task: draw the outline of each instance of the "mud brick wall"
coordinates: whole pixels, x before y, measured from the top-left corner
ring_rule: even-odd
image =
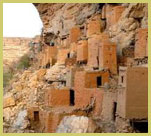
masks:
[[[57,62],[59,64],[65,64],[65,61],[68,55],[69,51],[69,49],[58,49]]]
[[[75,110],[71,108],[65,109],[53,109],[51,110],[47,107],[46,106],[43,110],[41,107],[40,112],[40,122],[39,120],[40,124],[40,132],[51,133],[57,132],[56,131],[57,127],[62,119],[66,116],[76,115],[79,116],[86,116],[86,112],[82,111],[73,111]]]
[[[87,61],[88,57],[88,42],[86,40],[82,40],[78,42],[77,47],[77,61]]]
[[[56,129],[59,124],[59,114],[55,113],[47,113],[46,116],[45,126],[45,130],[44,131],[48,133],[52,133],[56,131]]]
[[[39,107],[29,107],[27,111],[28,111],[28,117],[31,121],[39,121],[38,118],[35,118],[35,115],[34,112],[36,112],[39,113]],[[39,114],[38,117],[39,117]],[[36,119],[37,119],[37,120]]]
[[[88,41],[88,66],[91,67],[99,67],[99,46],[101,46],[102,39],[103,40],[107,40],[109,38],[107,34],[101,33],[103,34],[98,35],[94,35],[89,38]]]
[[[85,88],[85,71],[76,71],[75,76],[74,83],[74,87],[77,88],[82,89],[80,88]]]
[[[75,94],[75,106],[78,107],[82,108],[88,106],[91,102],[93,97],[94,98],[96,99],[96,103],[94,113],[97,114],[97,111],[99,115],[101,111],[101,107],[103,96],[103,92],[101,88],[97,88],[96,77],[101,75],[105,78],[102,78],[103,83],[108,82],[108,76],[109,76],[108,72],[104,73],[98,72],[98,73],[96,72],[88,73],[84,71],[77,71],[75,74],[74,86]]]
[[[141,58],[147,56],[148,56],[148,29],[146,28],[141,28],[137,29],[136,39],[135,50],[135,58]]]
[[[78,107],[83,107],[87,105],[88,104],[87,100],[88,102],[90,97],[91,96],[90,91],[88,91],[84,90],[85,86],[85,72],[83,71],[77,71],[75,74],[74,84],[75,96],[75,106]]]
[[[41,109],[40,110],[40,132],[51,133],[55,132],[56,129],[58,125],[59,121],[59,114],[51,112]]]
[[[118,93],[119,101],[118,100],[119,106],[122,105],[121,107],[118,107],[118,114],[124,118],[133,119],[147,118],[148,114],[148,68],[146,67],[128,67],[126,71],[125,71],[127,75],[126,80],[126,87],[120,92],[124,92],[122,93]],[[125,99],[125,101],[122,100]]]
[[[45,105],[54,107],[59,106],[69,106],[70,104],[70,90],[68,89],[63,89],[59,90],[55,89],[49,89],[51,90],[47,90],[45,94]]]
[[[117,102],[117,94],[114,92],[104,91],[103,97],[102,108],[101,116],[103,120],[110,121],[112,121],[114,116],[113,111],[115,107],[114,106],[114,102]]]
[[[113,25],[117,23],[118,22],[120,17],[121,17],[122,14],[125,9],[125,7],[121,6],[117,6],[113,5],[109,4],[111,5],[108,4],[104,6],[102,11],[103,11],[102,15],[102,19],[106,19],[107,28],[108,28]]]
[[[40,57],[41,61],[40,64],[42,67],[46,65],[48,62],[47,51],[48,51],[46,46],[43,46],[42,49],[42,53],[41,51]]]
[[[105,41],[102,41],[100,46],[99,47],[99,67],[105,69],[109,69],[111,73],[116,74],[117,74],[117,60],[116,51],[116,47],[115,43],[113,43],[107,40],[103,40]]]
[[[57,47],[55,46],[50,46],[46,47],[48,48],[48,53],[47,51],[48,55],[48,58],[56,58],[57,54]]]
[[[94,106],[93,112],[93,116],[100,116],[102,111],[102,107],[103,97],[104,91],[103,89],[91,88],[92,89],[88,88],[83,88],[83,91],[77,91],[76,89],[75,94],[76,92],[75,98],[76,96],[75,106],[78,108],[83,108],[87,107],[87,106],[92,104],[94,100],[94,102],[93,106]]]
[[[88,91],[92,91],[92,95],[90,99],[90,101],[93,97],[95,100],[94,108],[93,112],[93,116],[100,116],[101,115],[103,102],[104,90],[103,88],[99,89],[93,88],[95,89],[88,89]]]
[[[127,69],[126,67],[119,67],[119,74],[118,81],[118,85],[122,87],[126,87],[126,83],[127,75],[126,73]]]
[[[80,33],[80,28],[76,26],[72,28],[71,28],[69,37],[70,41],[70,43],[77,42],[80,37],[81,31]]]
[[[66,83],[67,87],[73,88],[74,86],[75,74],[77,70],[77,68],[71,68],[69,72],[67,74]]]
[[[102,78],[102,86],[106,83],[110,82],[109,81],[109,73],[108,72],[104,72],[100,71],[102,72],[87,72],[85,75],[85,88],[97,88],[97,77],[101,76]]]
[[[39,56],[39,65],[42,66],[46,66],[46,64],[48,64],[52,65],[56,62],[58,50],[56,46],[49,46],[45,45],[44,47],[43,45],[43,50]]]
[[[92,94],[92,92],[87,90],[88,89],[83,88],[78,90],[76,88],[75,91],[75,106],[78,108],[83,108],[87,107],[90,103]]]
[[[74,86],[76,88],[80,88],[78,89],[83,88],[97,88],[97,77],[100,76],[102,77],[102,86],[106,83],[110,82],[109,81],[109,74],[108,72],[98,71],[98,72],[96,71],[92,72],[80,71],[76,71],[75,75]]]
[[[101,21],[101,15],[99,14],[95,16],[89,20],[88,19],[87,32],[87,37],[89,37],[93,35],[94,34],[100,34],[102,32],[103,28],[103,23]]]
[[[56,46],[51,47],[53,46],[48,46],[47,49],[48,47],[47,54],[47,62],[51,64],[49,65],[54,65],[57,59],[57,56],[58,50]]]
[[[129,68],[127,72],[127,93],[126,100],[126,118],[147,118],[148,116],[148,68],[142,67],[134,68]],[[133,93],[134,95],[132,95],[132,91]]]

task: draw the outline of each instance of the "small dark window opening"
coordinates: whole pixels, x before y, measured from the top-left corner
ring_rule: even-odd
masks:
[[[117,104],[117,102],[114,102],[113,105],[113,119],[115,122],[116,116]]]
[[[50,63],[47,63],[46,66],[47,69],[50,68]]]
[[[67,56],[67,58],[70,58],[70,53],[68,53]]]
[[[50,46],[54,46],[55,45],[54,42],[51,41],[50,44]]]
[[[74,106],[75,104],[75,97],[74,90],[71,89],[70,92],[70,106]]]
[[[39,121],[39,111],[34,111],[34,121]]]
[[[130,123],[134,130],[139,133],[148,133],[148,121],[133,121],[133,119]]]
[[[124,76],[121,76],[121,83],[125,82],[124,81]]]
[[[97,55],[97,63],[99,66],[99,57]]]
[[[102,77],[100,76],[98,77],[97,78],[97,87],[103,86],[102,85]]]
[[[47,81],[48,84],[52,84],[54,82],[52,81]]]
[[[66,86],[66,81],[61,81],[61,84],[65,86]]]
[[[98,67],[93,67],[93,70],[98,70],[100,68]]]

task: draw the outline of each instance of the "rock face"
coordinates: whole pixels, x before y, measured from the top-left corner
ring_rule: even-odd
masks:
[[[76,25],[80,25],[82,26],[85,21],[85,19],[89,17],[93,14],[97,12],[99,9],[99,4],[80,4],[74,3],[72,4],[35,4],[38,10],[44,25],[44,33],[47,34],[52,34],[52,37],[56,35],[59,35],[60,37],[64,37],[68,35],[69,35],[69,33],[70,29]]]
[[[88,27],[94,28],[94,26],[96,30],[100,30],[99,25],[101,25],[101,30],[105,29],[102,27],[107,26],[107,31],[109,34],[112,41],[117,43],[117,47],[118,55],[122,56],[122,49],[126,47],[133,46],[135,45],[135,41],[136,29],[141,27],[142,28],[146,28],[148,24],[148,19],[147,21],[148,15],[148,9],[147,4],[115,4],[107,4],[103,3],[101,4],[35,4],[36,8],[37,8],[41,18],[44,25],[44,29],[43,33],[45,38],[44,39],[45,43],[47,43],[47,41],[53,40],[57,37],[63,38],[68,36],[71,28],[75,26],[79,26],[81,28],[86,27],[86,23],[88,18],[97,13],[102,13],[102,21],[98,26],[96,21],[93,25],[89,23]],[[82,36],[85,36],[85,30],[86,29],[82,30]],[[89,30],[88,28],[88,32],[89,34]],[[104,7],[102,6],[105,5]]]
[[[44,101],[43,98],[43,94],[44,92],[40,90],[42,89],[43,91],[45,87],[49,85],[44,84],[43,80],[46,73],[46,69],[42,69],[36,70],[34,68],[34,71],[30,70],[26,70],[22,73],[17,73],[14,77],[11,85],[12,87],[12,88],[8,94],[7,92],[4,96],[3,104],[4,110],[4,123],[5,121],[4,128],[4,132],[33,132],[32,130],[28,128],[30,125],[29,120],[27,116],[27,113],[28,107],[36,105],[41,101],[40,103]]]
[[[40,41],[40,36],[38,35],[33,38],[16,37],[4,37],[3,40],[3,55],[4,53],[3,60],[3,66],[6,68],[10,67],[15,64],[19,61],[21,57],[29,53],[30,50],[32,45],[38,44]]]
[[[30,38],[4,38],[3,41],[3,55],[4,53],[3,61],[4,67],[6,67],[11,66],[13,62],[17,62],[21,57],[29,52],[29,47],[28,45],[31,40],[33,39]]]
[[[148,18],[147,11],[147,4],[130,4],[125,10],[121,16],[119,21],[114,25],[109,28],[110,37],[112,40],[113,41],[117,43],[118,53],[118,55],[122,55],[122,49],[126,47],[133,46],[135,45],[136,39],[135,40],[136,34],[136,30],[141,27],[142,28],[147,27],[148,23],[149,22],[145,19]]]
[[[58,127],[56,131],[56,133],[94,133],[97,128],[97,127],[92,120],[87,117],[82,116],[78,116],[72,115],[74,116],[69,116],[69,117],[67,116],[63,118]]]
[[[14,122],[13,126],[14,128],[23,129],[27,128],[28,124],[29,126],[29,121],[27,119],[27,111],[25,110],[21,111],[20,111],[15,121]]]

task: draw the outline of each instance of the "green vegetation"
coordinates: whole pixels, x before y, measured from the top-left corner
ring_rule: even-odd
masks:
[[[27,54],[23,56],[22,56],[18,63],[14,64],[13,63],[13,68],[9,67],[11,68],[7,68],[7,70],[4,69],[3,76],[3,86],[5,87],[9,85],[10,81],[13,77],[13,75],[19,71],[26,69],[29,67],[30,67],[31,63],[30,65],[30,59],[28,54]]]
[[[9,82],[12,78],[14,73],[10,70],[9,70],[3,73],[3,86],[5,87],[9,85]]]
[[[25,69],[29,67],[30,67],[30,59],[28,54],[27,54],[23,56],[22,56],[20,60],[17,64],[16,67],[19,71],[21,69]]]

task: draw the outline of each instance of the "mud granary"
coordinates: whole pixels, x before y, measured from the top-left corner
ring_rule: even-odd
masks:
[[[106,124],[109,128],[113,128],[113,130],[106,129],[102,132],[148,132],[148,49],[148,13],[147,4],[109,4],[105,3],[95,4],[57,4],[35,3],[34,4],[39,13],[44,26],[41,37],[42,49],[38,56],[38,68],[47,71],[45,77],[45,81],[49,86],[44,90],[43,101],[32,105],[28,106],[28,117],[36,132],[43,132],[47,133],[52,132],[56,132],[61,121],[66,116],[76,115],[79,116],[86,116],[94,120],[103,126]],[[55,73],[57,76],[54,78]]]

